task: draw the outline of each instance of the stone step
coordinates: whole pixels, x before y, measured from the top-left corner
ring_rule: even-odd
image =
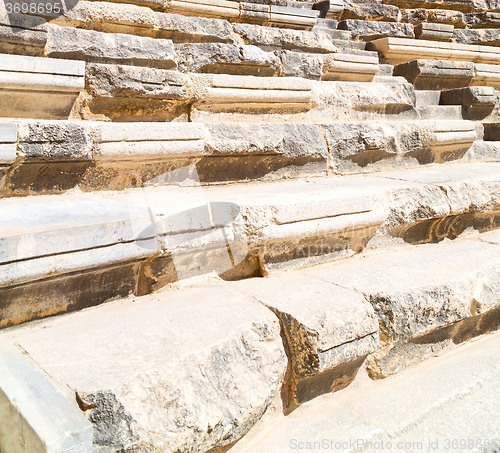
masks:
[[[377,248],[393,243],[419,244],[454,239],[470,226],[484,232],[499,227],[497,198],[500,167],[497,163],[468,163],[431,168],[386,172],[373,176],[362,175],[201,187],[194,166],[174,171],[152,180],[141,189],[118,192],[13,198],[0,200],[2,248],[0,270],[1,280],[0,299],[9,302],[1,307],[0,326],[6,327],[26,321],[97,304],[114,297],[124,297],[131,293],[147,294],[175,281],[215,272],[230,281],[347,257],[360,252],[366,247]]]
[[[435,106],[439,105],[440,101],[441,91],[439,90],[415,90],[416,100],[416,105],[417,109],[426,106]]]
[[[282,451],[281,446],[306,441],[305,433],[336,434],[373,442],[391,438],[412,439],[410,435],[441,426],[428,420],[429,412],[446,413],[442,406],[455,403],[460,394],[460,408],[473,392],[490,392],[497,383],[497,366],[491,375],[492,351],[498,351],[498,333],[461,346],[455,345],[500,328],[500,236],[498,230],[474,237],[380,253],[371,252],[343,262],[319,265],[277,276],[236,282],[206,281],[173,288],[151,296],[132,297],[64,316],[6,330],[0,334],[4,371],[0,376],[0,388],[6,396],[0,411],[17,410],[24,424],[31,427],[30,439],[47,438],[48,427],[34,422],[29,410],[47,410],[36,401],[20,404],[12,396],[10,376],[17,372],[26,387],[36,388],[42,402],[52,395],[53,411],[64,411],[76,420],[80,411],[93,425],[93,448],[140,447],[165,451],[204,452],[223,446],[233,452]],[[284,440],[282,428],[300,415],[321,428],[306,425],[303,432],[294,426],[291,439]],[[2,444],[19,442],[19,430],[0,429]],[[386,392],[397,393],[399,403],[381,419],[380,404],[394,404]],[[261,431],[256,423],[264,415],[266,423]],[[310,401],[319,395],[341,389],[345,390]],[[359,372],[362,382],[348,387]],[[382,381],[369,381],[364,370],[373,378],[389,377]],[[230,448],[255,425],[255,431]],[[441,357],[414,364],[439,353]],[[333,401],[332,410],[325,410],[325,403]],[[350,415],[347,429],[343,409]],[[73,410],[61,395],[75,406]],[[319,406],[316,416],[310,411]],[[20,361],[8,360],[17,355]]]
[[[453,106],[435,105],[429,106],[422,106],[419,110],[423,119],[432,120],[459,120],[463,119],[462,111],[462,107],[454,105]]]
[[[15,117],[19,118],[34,117],[46,119],[64,119],[68,117],[79,94],[84,89],[85,73],[85,63],[80,61],[49,59],[14,55],[0,54],[0,117]]]
[[[499,64],[500,60],[500,48],[490,46],[486,47],[475,45],[421,40],[388,37],[371,41],[367,46],[368,50],[377,50],[391,64],[400,64],[419,59],[445,60],[456,61],[465,61],[483,64]]]
[[[500,446],[500,414],[497,403],[500,396],[497,383],[500,376],[499,362],[500,334],[495,333],[470,342],[440,356],[431,358],[423,363],[383,380],[373,381],[360,374],[351,387],[331,395],[326,395],[304,405],[286,417],[280,414],[265,420],[230,450],[231,453],[259,453],[293,451],[312,451],[319,449],[339,451],[384,451],[397,449],[410,452],[446,452],[453,448],[465,451],[494,451]],[[449,414],[453,414],[453,422],[449,418]]]
[[[0,129],[0,138],[5,144],[2,165],[8,174],[0,187],[0,197],[61,193],[73,189],[86,192],[138,188],[178,168],[195,164],[201,184],[226,182],[324,176],[330,170],[338,174],[369,173],[395,168],[403,168],[437,162],[445,162],[462,158],[478,137],[475,123],[467,121],[455,121],[450,117],[446,121],[378,122],[288,123],[252,124],[175,122],[157,123],[128,123],[45,121],[21,121],[0,123],[6,130]],[[457,106],[433,106],[438,109],[462,109]]]

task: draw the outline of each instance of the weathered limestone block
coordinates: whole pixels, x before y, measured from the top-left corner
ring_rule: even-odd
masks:
[[[476,7],[478,2],[474,0],[412,0],[408,1],[400,0],[390,0],[388,3],[402,8],[415,9],[423,8],[432,10],[433,9],[439,9],[452,10],[464,12],[472,12]]]
[[[77,97],[84,87],[85,63],[80,61],[60,60],[23,56],[2,54],[0,58],[0,116],[7,117],[21,117],[56,119],[67,119]]]
[[[186,123],[175,123],[95,123],[91,124],[94,143],[92,151],[93,158],[99,161],[114,161],[127,160],[144,161],[161,157],[173,157],[182,155],[191,156],[203,153],[206,132],[202,124]],[[139,185],[147,181],[138,181]]]
[[[280,48],[290,50],[298,50],[308,52],[317,52],[321,53],[336,52],[338,50],[332,39],[327,33],[321,32],[310,32],[298,30],[282,29],[263,27],[257,25],[245,24],[233,24],[234,31],[242,37],[246,44],[250,44],[258,46],[270,51]]]
[[[454,32],[454,38],[457,43],[480,45],[500,46],[500,29],[455,29]]]
[[[241,22],[253,24],[259,24],[263,25],[267,24],[270,19],[270,5],[264,4],[260,4],[245,2],[239,2],[239,15],[240,13],[239,19]]]
[[[32,56],[41,56],[47,38],[46,29],[47,24],[44,18],[22,15],[24,14],[8,14],[5,9],[3,3],[0,7],[0,52],[14,54]]]
[[[17,153],[17,126],[15,123],[5,122],[0,122],[0,194],[4,186],[6,174],[10,167],[15,161]]]
[[[468,118],[470,119],[477,120],[483,119],[490,114],[497,104],[497,95],[494,88],[485,86],[481,87],[474,86],[465,88],[449,90],[445,90],[441,92],[441,104],[446,105],[460,105],[464,107]]]
[[[343,10],[339,17],[339,20],[355,19],[362,20],[392,22],[400,22],[400,10],[398,7],[379,3],[355,3],[347,2],[344,6]]]
[[[419,59],[394,66],[394,75],[404,77],[412,83],[417,90],[438,90],[465,87],[470,84],[475,74],[474,69],[474,64],[469,62],[437,60],[425,60]]]
[[[155,253],[149,245],[155,241],[155,232],[137,241],[136,236],[151,223],[148,211],[94,196],[84,195],[61,197],[57,196],[0,199],[2,248],[0,255],[0,297],[4,302],[0,308],[0,328],[66,311],[82,308],[116,296],[125,296],[135,289],[136,261]],[[93,276],[96,285],[88,286],[88,276],[84,270],[96,270]],[[115,287],[117,273],[123,282]],[[19,225],[26,225],[21,231]]]
[[[98,63],[119,64],[128,64],[136,66],[148,66],[163,69],[177,69],[176,57],[171,40],[150,38],[116,33],[105,33],[88,30],[84,30],[54,25],[48,25],[48,37],[44,52],[45,56],[53,58],[66,58]]]
[[[187,104],[192,100],[192,94],[189,90],[189,78],[185,75],[176,71],[121,65],[92,64],[87,64],[86,77],[86,91],[89,96],[82,101],[80,111],[81,117],[103,116],[110,119],[124,121],[130,120],[143,121],[170,121],[176,118],[187,118]]]
[[[298,29],[310,30],[315,26],[319,11],[315,10],[302,8],[284,7],[271,5],[269,26],[278,27],[282,27]]]
[[[339,21],[338,28],[342,30],[348,30],[354,38],[366,41],[370,41],[386,37],[402,37],[413,38],[415,37],[412,24],[409,24],[377,21],[375,22],[363,20],[355,20],[350,19]]]
[[[322,80],[328,80],[335,81],[339,80],[346,81],[370,82],[379,71],[378,56],[354,55],[336,53],[323,56],[323,73]]]
[[[233,20],[238,19],[240,15],[239,6],[239,2],[224,0],[168,0],[166,11],[170,13],[178,14],[188,16],[197,16],[215,18],[223,18]]]
[[[396,77],[394,83],[377,83],[373,82],[369,84],[348,82],[324,82],[314,86],[313,93],[318,102],[317,111],[322,112],[317,122],[324,122],[325,114],[330,114],[332,119],[344,121],[369,120],[410,119],[420,119],[419,115],[415,108],[415,92],[413,86],[409,83],[400,81]]]
[[[17,124],[13,122],[0,122],[0,166],[9,165],[13,163],[16,159],[17,147]]]
[[[269,76],[275,76],[280,67],[280,59],[273,53],[269,52],[265,52],[256,46],[250,45],[239,46],[230,44],[210,43],[203,43],[201,44],[176,44],[175,48],[179,70],[183,72],[218,73],[238,75]]]
[[[446,24],[424,23],[420,23],[415,26],[415,37],[418,39],[452,42],[453,38],[454,26]]]
[[[330,155],[331,163],[336,172],[345,173],[379,170],[401,166],[405,167],[420,164],[453,160],[460,158],[472,144],[476,137],[474,126],[468,122],[463,126],[461,121],[415,121],[417,122],[357,123],[333,123],[321,125],[325,132]],[[455,132],[446,135],[446,127]]]
[[[498,28],[500,24],[500,13],[496,12],[480,12],[482,13],[467,14],[466,19],[468,27],[472,29],[476,29],[487,28],[485,29],[494,28]]]
[[[237,289],[261,302],[276,314],[280,321],[286,342],[292,373],[288,378],[288,405],[300,404],[320,394],[344,388],[352,381],[365,357],[378,347],[378,322],[374,315],[374,310],[361,294],[313,278],[299,275],[274,278],[244,280],[235,284]]]
[[[301,77],[314,80],[320,80],[323,75],[323,60],[322,55],[317,55],[285,50],[281,52],[282,70],[281,75],[287,77]]]
[[[466,17],[464,13],[457,11],[438,9],[401,9],[401,22],[416,24],[423,23],[433,23],[453,25],[455,28],[459,28],[461,29],[466,27]]]
[[[68,449],[85,453],[90,453],[92,449],[92,426],[79,410],[66,399],[43,374],[36,370],[33,364],[21,349],[2,338],[0,344],[1,357],[0,362],[0,413],[2,417],[2,423],[0,427],[0,442],[4,450],[15,453],[24,450],[43,453],[56,452],[62,452]]]
[[[263,414],[279,390],[286,366],[286,360],[279,332],[278,320],[267,308],[221,286],[212,285],[193,288],[104,305],[59,319],[48,320],[31,332],[21,329],[7,336],[28,352],[31,361],[45,371],[58,386],[66,389],[67,397],[77,402],[81,410],[94,427],[93,451],[117,451],[137,448],[145,452],[168,451],[199,453],[230,444],[242,437]],[[80,365],[89,361],[93,363],[91,370]],[[61,343],[61,336],[69,338]]]
[[[482,46],[432,41],[405,39],[389,37],[375,40],[367,44],[367,50],[376,50],[380,52],[384,58],[392,64],[401,64],[412,60],[419,59],[449,60],[454,61],[466,61],[484,64],[497,64],[500,60],[500,49],[490,46],[486,48]]]
[[[210,75],[200,75],[192,74],[193,83],[200,88],[197,94],[198,101],[193,104],[191,114],[192,121],[216,121],[220,120],[216,113],[242,114],[277,113],[308,111],[312,106],[312,82],[303,79],[290,77],[261,77],[225,75],[220,74]]]
[[[371,302],[379,319],[382,339],[386,345],[386,350],[376,354],[370,371],[374,377],[383,377],[394,372],[400,364],[395,358],[392,365],[386,358],[387,349],[394,345],[393,351],[397,351],[398,347],[404,350],[403,344],[413,341],[424,335],[447,328],[451,330],[450,335],[453,339],[453,328],[456,323],[472,316],[476,316],[498,307],[500,302],[498,295],[500,264],[500,251],[498,247],[476,241],[457,241],[435,245],[424,245],[398,252],[352,260],[314,268],[305,272],[334,284],[362,292]]]
[[[245,153],[272,154],[278,154],[290,157],[302,157],[309,156],[326,160],[328,152],[318,125],[310,124],[290,124],[286,123],[280,124],[234,124],[230,123],[224,124],[210,124],[205,151],[210,153],[223,155]]]
[[[486,86],[491,87],[500,88],[500,65],[480,64],[475,64],[475,75],[470,85]]]
[[[83,28],[110,33],[122,33],[157,38],[170,39],[176,42],[215,42],[232,43],[234,39],[230,23],[226,20],[196,17],[188,17],[180,15],[156,12],[148,8],[127,4],[83,0],[78,2],[74,8],[66,12],[65,15],[51,22],[72,27]]]

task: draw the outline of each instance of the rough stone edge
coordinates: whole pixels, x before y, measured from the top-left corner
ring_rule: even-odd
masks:
[[[44,447],[44,451],[52,453],[64,452],[83,453],[92,453],[93,428],[90,422],[39,372],[25,355],[14,345],[3,339],[0,343],[0,398],[5,395],[13,410],[20,414],[19,418],[41,443]],[[18,445],[22,445],[22,439],[14,439]],[[9,434],[16,433],[12,429]],[[4,443],[0,437],[0,444]],[[4,418],[1,413],[0,418]]]

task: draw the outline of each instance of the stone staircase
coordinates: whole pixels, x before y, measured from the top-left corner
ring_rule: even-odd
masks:
[[[206,0],[85,1],[44,2],[28,13],[17,0],[0,6],[0,347],[0,452],[189,452],[207,453],[305,450],[288,443],[281,431],[310,416],[312,431],[339,433],[352,418],[352,433],[367,439],[414,439],[404,434],[427,409],[428,399],[397,430],[375,423],[360,409],[347,414],[345,407],[326,423],[313,409],[324,398],[356,398],[359,378],[367,383],[358,395],[377,395],[376,381],[393,382],[432,361],[432,356],[468,350],[465,341],[498,330],[500,320],[500,128],[498,90],[500,78],[500,15],[494,2],[461,0],[370,3]],[[496,429],[462,427],[463,438],[499,439]],[[466,382],[450,376],[458,394],[467,393]],[[493,348],[494,335],[473,343]],[[433,373],[421,372],[422,385],[427,385]],[[425,424],[430,437],[443,431]],[[442,442],[428,451],[446,451]],[[360,445],[341,451],[367,451]]]

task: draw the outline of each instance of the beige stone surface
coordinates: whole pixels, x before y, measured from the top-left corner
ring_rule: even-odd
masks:
[[[73,59],[99,63],[129,64],[135,66],[146,66],[164,69],[177,69],[176,58],[172,41],[164,39],[158,39],[115,33],[105,33],[53,25],[49,25],[47,43],[44,50],[44,55],[53,58],[60,58]]]
[[[10,331],[3,335],[3,339],[14,341],[27,351],[34,364],[41,367],[57,385],[66,388],[66,392],[76,398],[85,416],[92,422],[94,431],[94,452],[138,448],[144,451],[172,451],[201,452],[236,441],[260,418],[278,391],[286,363],[277,320],[268,309],[220,286],[199,286],[136,299],[124,300],[39,324],[34,329]],[[68,341],[60,342],[61,335]]]

